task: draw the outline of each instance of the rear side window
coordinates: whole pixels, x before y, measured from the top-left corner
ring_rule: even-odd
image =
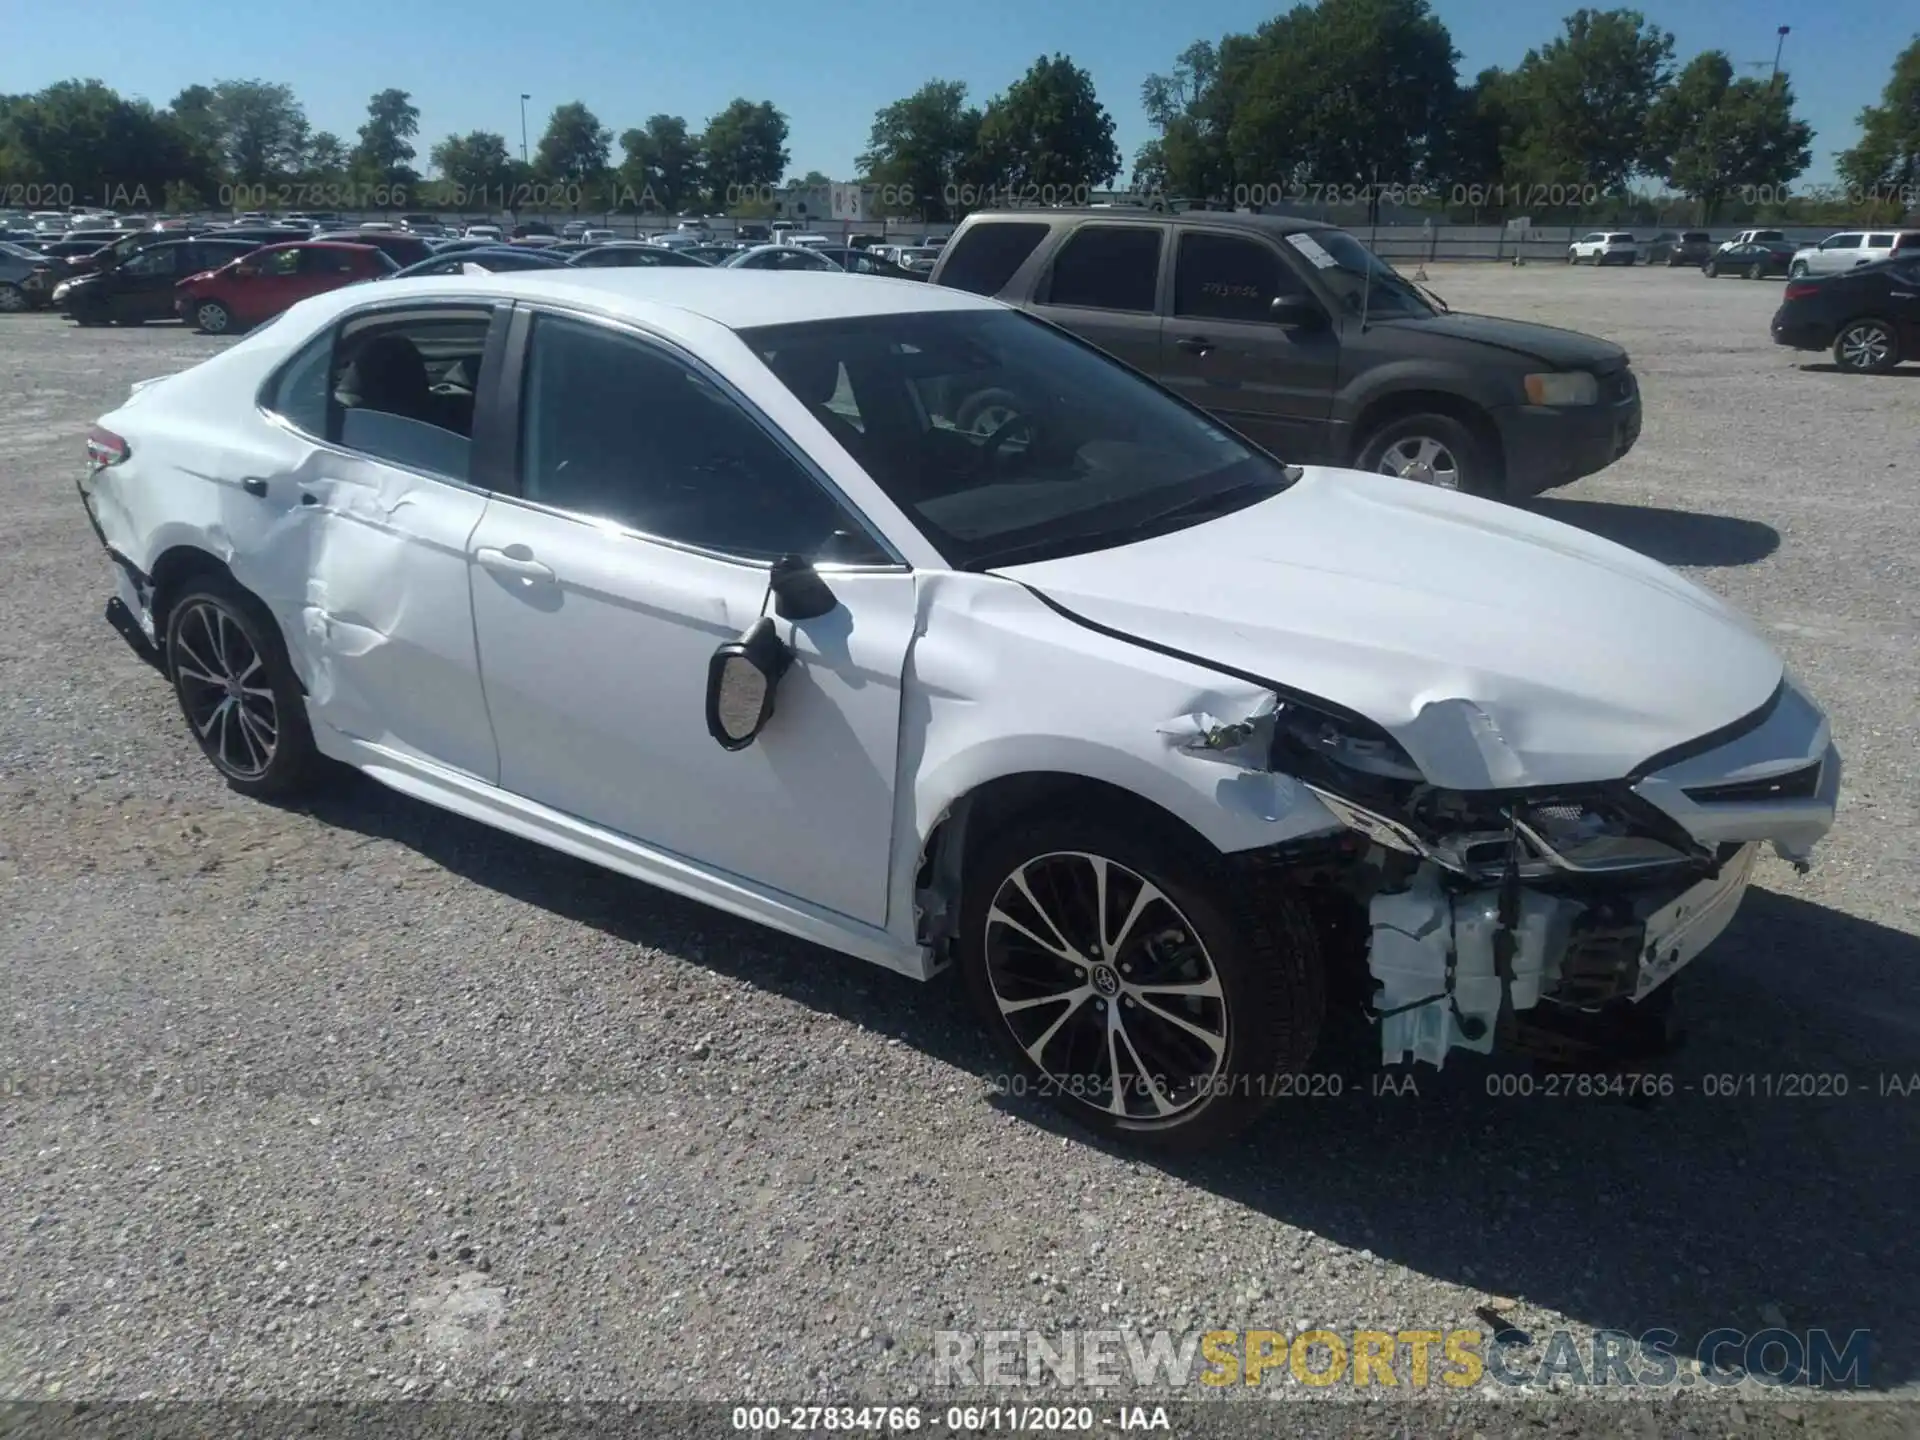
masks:
[[[1051,278],[1045,300],[1050,305],[1144,313],[1154,311],[1162,238],[1160,229],[1094,225],[1084,227],[1073,234],[1053,262]]]
[[[1174,314],[1183,317],[1259,322],[1270,320],[1273,299],[1302,293],[1301,283],[1289,267],[1269,247],[1250,239],[1203,233],[1186,233],[1179,238],[1176,262]]]
[[[994,295],[1003,289],[1046,236],[1050,227],[1043,223],[1024,222],[1004,223],[981,223],[965,231],[949,250],[939,283],[980,295]]]
[[[1891,249],[1895,243],[1896,235],[1889,233],[1882,234],[1870,234],[1867,238],[1867,247],[1872,248]]]
[[[333,348],[333,330],[329,328],[300,351],[282,370],[272,385],[265,407],[286,419],[298,429],[313,436],[326,435],[328,412],[328,388]]]

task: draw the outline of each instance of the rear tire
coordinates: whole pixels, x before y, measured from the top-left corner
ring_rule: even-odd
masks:
[[[1751,281],[1758,281],[1765,278],[1765,267],[1763,263],[1756,262],[1747,269],[1746,278]]]
[[[1834,362],[1840,369],[1853,373],[1885,373],[1895,368],[1902,360],[1897,329],[1890,322],[1873,317],[1852,320],[1842,327],[1836,336],[1833,347]]]
[[[1703,273],[1707,279],[1718,278],[1720,272],[1717,261],[1709,260],[1703,267]]]
[[[1809,267],[1805,261],[1796,261],[1791,264],[1788,277],[1796,279],[1804,278],[1809,272]]]
[[[1251,1123],[1283,1089],[1281,1077],[1304,1068],[1318,1043],[1325,1007],[1321,956],[1301,910],[1282,898],[1270,910],[1250,904],[1246,886],[1206,844],[1127,816],[1080,813],[1023,816],[987,839],[969,863],[960,934],[960,970],[971,1001],[1012,1067],[1011,1088],[1044,1095],[1074,1120],[1104,1135],[1154,1149],[1188,1151],[1217,1144]]]
[[[230,309],[220,302],[211,300],[203,300],[194,302],[192,313],[196,329],[205,334],[218,335],[234,333],[238,328]]]
[[[15,313],[24,312],[29,306],[26,294],[19,286],[11,282],[0,282],[0,313]]]
[[[279,628],[263,604],[229,578],[217,574],[192,578],[169,607],[165,657],[181,711],[204,754],[234,790],[254,798],[277,798],[295,795],[312,780],[321,763],[307,717],[304,694],[293,670]]]
[[[1452,416],[1436,413],[1420,413],[1392,419],[1368,435],[1360,447],[1353,467],[1492,499],[1501,499],[1506,485],[1488,445],[1472,428]]]

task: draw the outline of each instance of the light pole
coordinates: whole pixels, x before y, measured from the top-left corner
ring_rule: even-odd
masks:
[[[526,103],[531,98],[530,94],[522,93],[520,97],[522,140],[522,153],[523,165],[528,163]]]
[[[1790,26],[1782,25],[1777,28],[1777,36],[1776,53],[1773,64],[1773,73],[1770,86],[1777,85],[1781,54],[1785,39],[1790,32]]]

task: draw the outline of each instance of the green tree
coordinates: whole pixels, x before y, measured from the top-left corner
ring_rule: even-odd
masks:
[[[1149,75],[1142,85],[1142,104],[1158,135],[1140,148],[1135,158],[1132,182],[1135,191],[1191,197],[1225,197],[1233,177],[1222,117],[1230,102],[1219,86],[1221,67],[1219,50],[1209,41],[1197,41],[1179,54],[1170,73]]]
[[[1547,183],[1621,194],[1646,155],[1648,117],[1671,72],[1673,38],[1632,9],[1600,11],[1583,8],[1564,18],[1565,35],[1527,53],[1506,87],[1516,119],[1516,134],[1504,157],[1510,171],[1530,183]]]
[[[708,121],[701,140],[701,162],[711,205],[731,211],[736,205],[762,198],[778,186],[790,160],[787,144],[789,132],[787,118],[769,102],[752,102],[739,97]]]
[[[1497,66],[1482,70],[1471,84],[1457,91],[1452,118],[1434,159],[1436,188],[1441,204],[1472,203],[1464,197],[1477,196],[1501,186],[1505,178],[1505,154],[1514,144],[1518,123],[1511,97],[1511,76]]]
[[[1896,57],[1879,105],[1864,106],[1859,115],[1860,141],[1836,159],[1840,178],[1864,200],[1896,216],[1907,210],[1920,211],[1920,35]]]
[[[419,110],[411,102],[409,92],[389,87],[371,97],[368,107],[368,120],[359,127],[358,140],[351,157],[351,168],[362,180],[382,185],[411,184],[418,178],[410,163],[417,155],[411,140],[419,133]]]
[[[582,102],[572,102],[556,107],[537,146],[533,168],[545,183],[568,187],[584,203],[600,198],[598,192],[608,170],[612,134]]]
[[[1092,188],[1108,184],[1120,170],[1121,155],[1114,141],[1114,120],[1097,99],[1091,76],[1062,54],[1039,58],[1025,75],[987,105],[980,122],[976,156],[971,163],[991,189],[1007,189],[1016,196],[1070,200]]]
[[[1702,223],[1714,221],[1727,198],[1746,199],[1779,191],[1806,169],[1811,159],[1812,128],[1792,115],[1792,88],[1783,74],[1774,80],[1734,79],[1733,64],[1723,52],[1709,51],[1695,57],[1661,94],[1647,116],[1642,166],[1700,204]]]
[[[856,158],[858,172],[866,182],[879,187],[881,213],[918,216],[934,222],[953,218],[969,158],[976,152],[982,116],[978,108],[966,104],[967,87],[963,82],[934,79],[912,94],[879,110],[874,117],[866,150]]]
[[[308,173],[325,177],[337,177],[345,174],[351,162],[350,153],[340,137],[329,131],[321,131],[313,136],[308,148],[306,160]]]
[[[494,132],[476,131],[447,137],[433,147],[428,158],[444,183],[437,191],[430,189],[429,194],[438,195],[442,203],[461,209],[496,206],[509,195],[515,164],[503,135]]]
[[[62,81],[32,95],[8,98],[0,126],[0,147],[14,181],[47,187],[53,196],[71,195],[71,203],[99,203],[123,209],[147,209],[161,205],[169,181],[201,178],[186,135],[173,120],[144,101],[126,99],[97,79]]]
[[[618,171],[623,201],[646,214],[676,214],[697,201],[701,185],[700,147],[682,117],[662,113],[650,116],[643,128],[628,129],[619,136],[624,159]]]
[[[222,170],[232,182],[256,185],[296,174],[303,168],[311,129],[300,103],[287,85],[257,80],[227,80],[213,85],[207,113]]]
[[[1233,116],[1228,134],[1239,182],[1284,194],[1302,186],[1308,198],[1331,198],[1415,185],[1429,179],[1457,109],[1456,54],[1448,31],[1424,0],[1324,0],[1317,6],[1302,5],[1260,27],[1252,54],[1234,64]]]

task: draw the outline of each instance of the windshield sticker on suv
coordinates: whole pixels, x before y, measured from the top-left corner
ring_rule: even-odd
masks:
[[[1286,237],[1289,243],[1305,256],[1318,268],[1331,268],[1338,264],[1337,260],[1307,232],[1295,232]]]

